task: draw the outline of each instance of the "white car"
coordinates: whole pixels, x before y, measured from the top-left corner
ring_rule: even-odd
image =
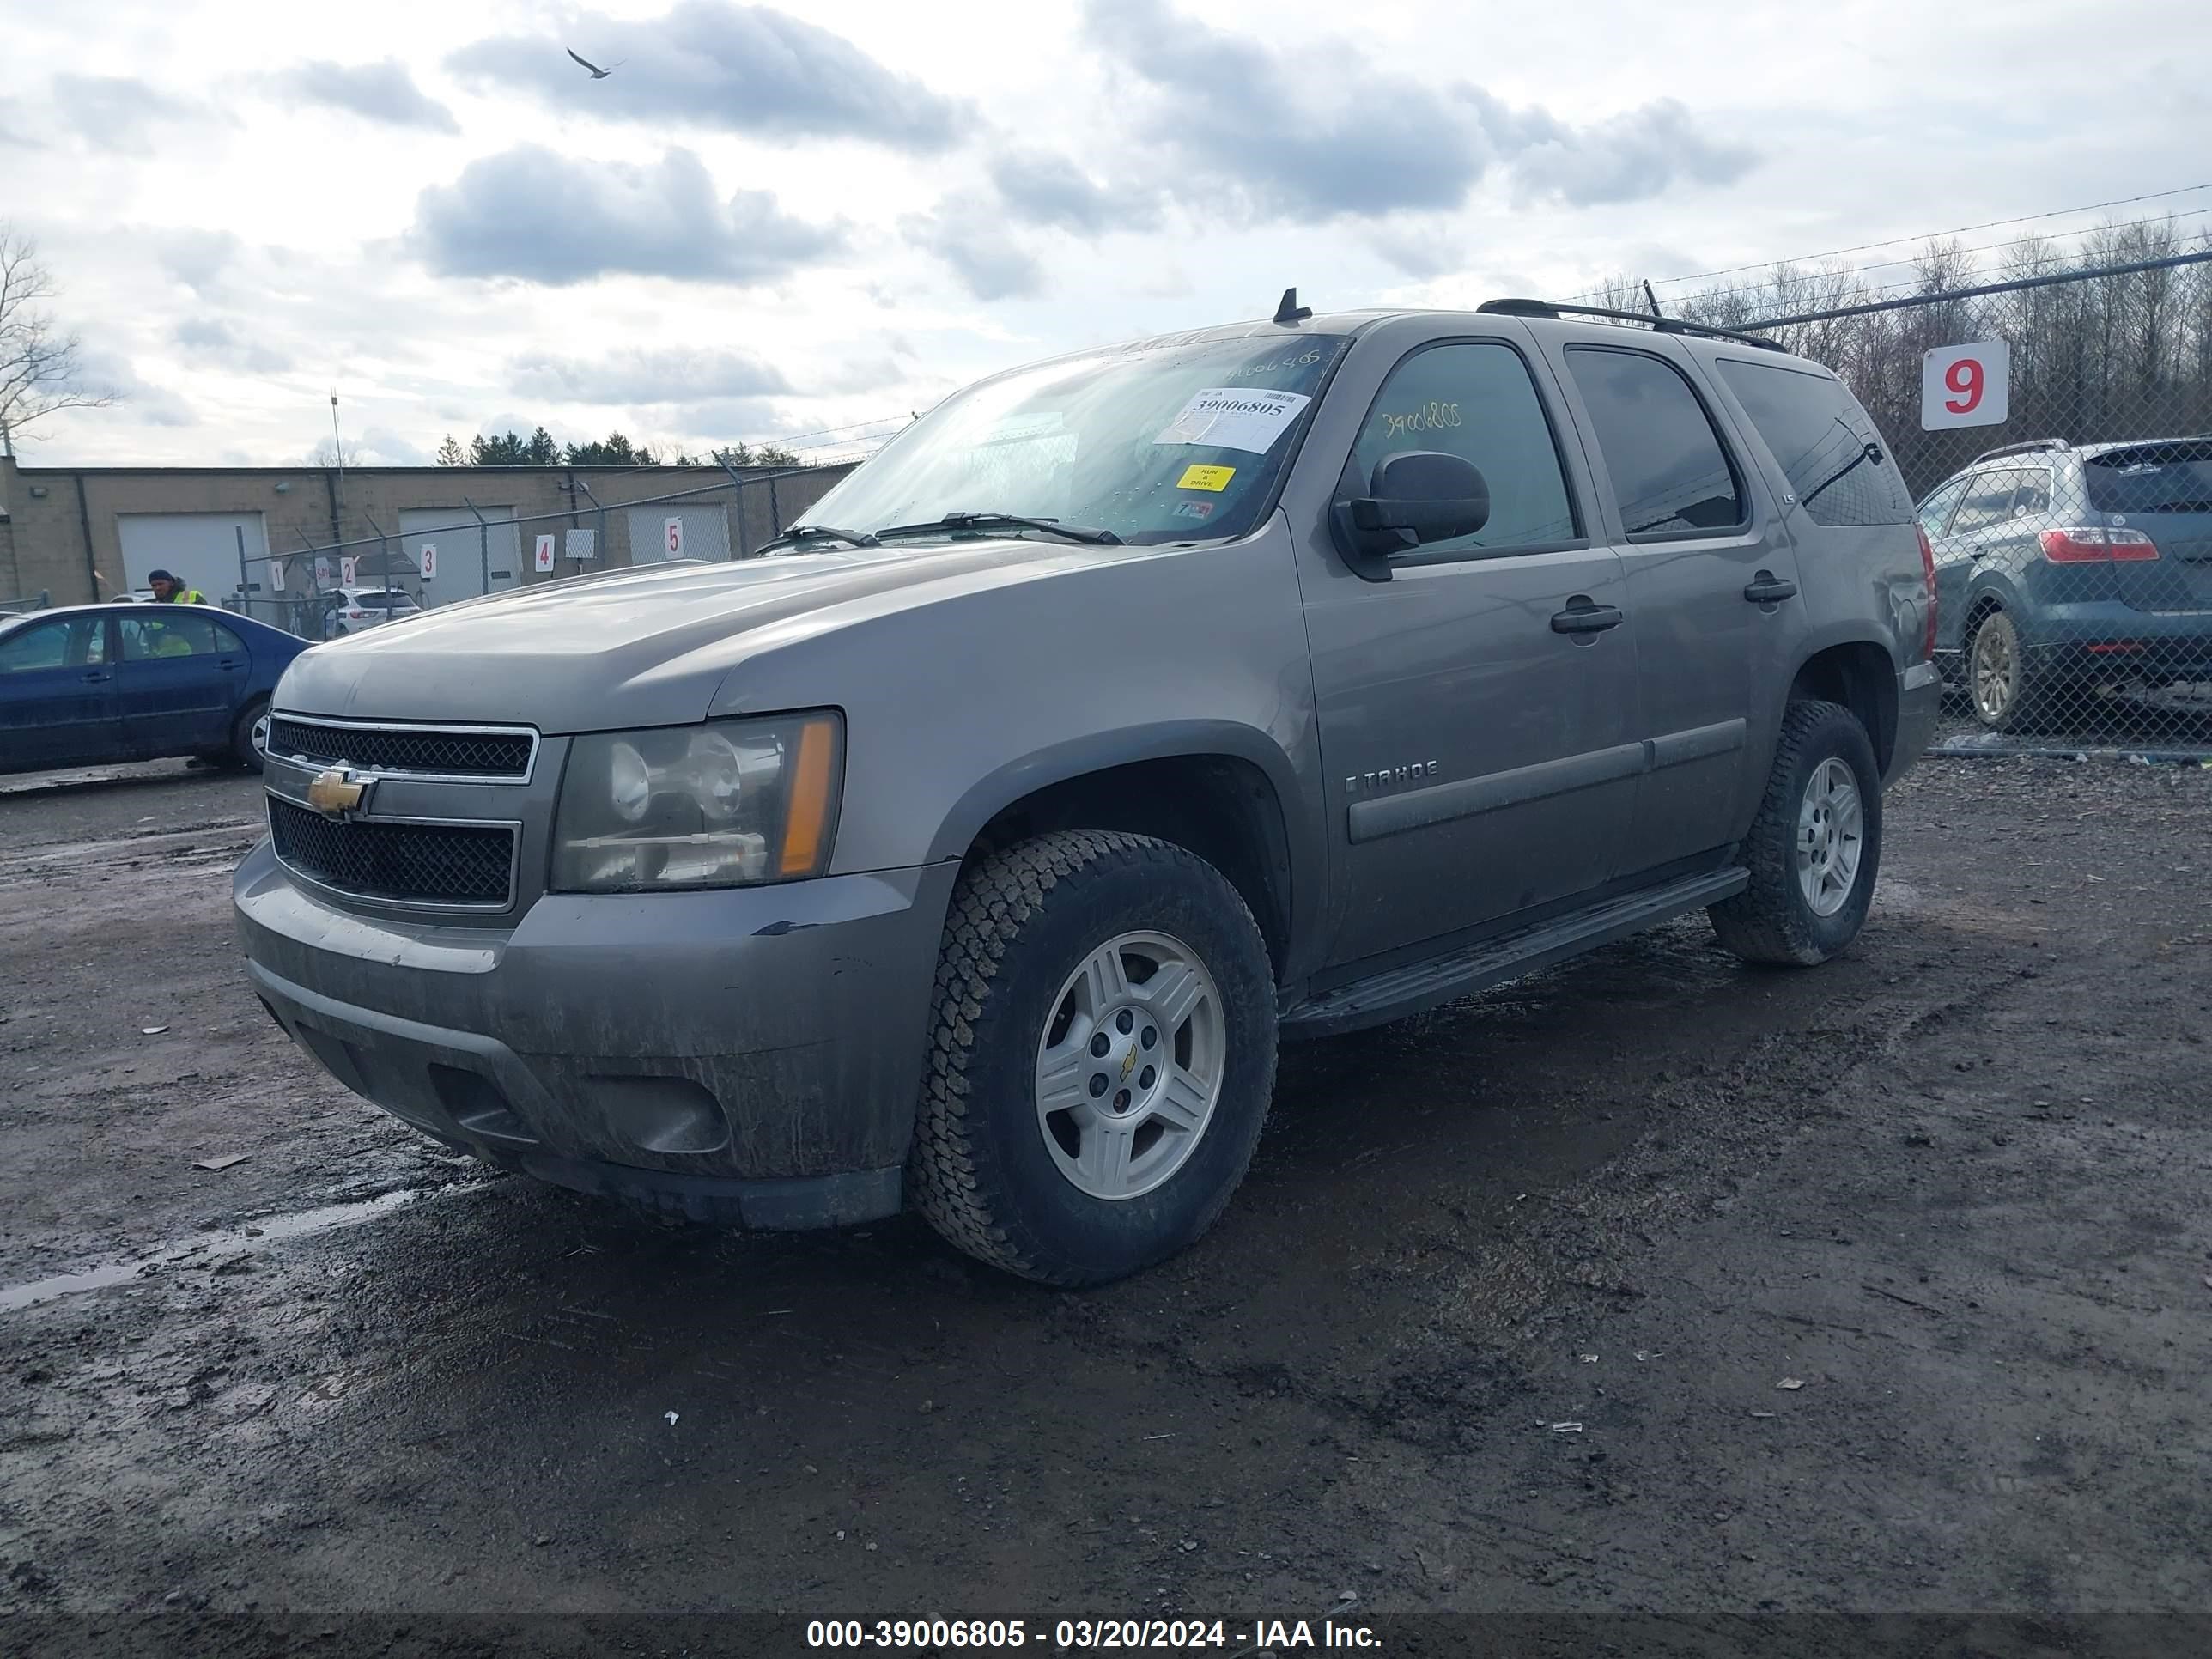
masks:
[[[413,596],[402,589],[385,587],[352,587],[336,590],[324,595],[324,638],[338,637],[365,628],[418,612],[422,607]]]

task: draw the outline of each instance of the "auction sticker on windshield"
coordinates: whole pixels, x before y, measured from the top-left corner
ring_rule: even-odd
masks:
[[[1311,400],[1309,395],[1250,388],[1214,387],[1198,390],[1170,424],[1154,440],[1156,444],[1200,444],[1264,454]]]

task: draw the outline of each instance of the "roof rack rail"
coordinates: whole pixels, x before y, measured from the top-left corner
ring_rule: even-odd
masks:
[[[1779,342],[1684,319],[1616,309],[1522,298],[1506,298],[1485,301],[1477,307],[1479,313],[1559,319],[1565,314],[1642,324],[1659,332],[1693,334],[1776,351],[1787,350]]]
[[[1976,456],[1968,465],[1978,465],[1985,461],[2006,456],[2026,453],[2066,450],[2072,447],[2066,440],[2060,438],[2040,438],[2001,447]]]

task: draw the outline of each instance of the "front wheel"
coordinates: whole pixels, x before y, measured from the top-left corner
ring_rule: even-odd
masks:
[[[1850,945],[1863,924],[1877,878],[1881,843],[1882,804],[1879,769],[1866,732],[1851,712],[1835,703],[1807,700],[1788,703],[1765,794],[1742,849],[1751,883],[1743,893],[1710,908],[1709,915],[1721,944],[1747,962],[1808,967],[1826,961]]]
[[[1101,1284],[1151,1266],[1197,1239],[1220,1214],[1248,1167],[1272,1093],[1277,1040],[1273,981],[1265,943],[1237,890],[1212,866],[1178,846],[1126,834],[1063,831],[992,854],[964,874],[956,893],[939,961],[931,1048],[910,1170],[920,1209],[945,1239],[973,1256],[1024,1277],[1065,1287]]]
[[[268,739],[269,705],[267,698],[257,699],[240,711],[234,723],[229,756],[236,763],[256,774],[263,770]]]

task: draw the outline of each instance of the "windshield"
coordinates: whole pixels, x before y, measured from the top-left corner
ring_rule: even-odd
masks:
[[[860,532],[934,521],[956,513],[1014,514],[1109,531],[1127,543],[1158,543],[1234,537],[1249,532],[1286,464],[1317,389],[1349,337],[1279,333],[1242,338],[1155,341],[1063,359],[1001,374],[957,393],[870,459],[804,514],[807,522]]]
[[[2136,446],[2090,457],[2085,469],[2090,506],[2100,511],[2142,514],[2163,511],[2212,512],[2212,440],[2197,440]]]

